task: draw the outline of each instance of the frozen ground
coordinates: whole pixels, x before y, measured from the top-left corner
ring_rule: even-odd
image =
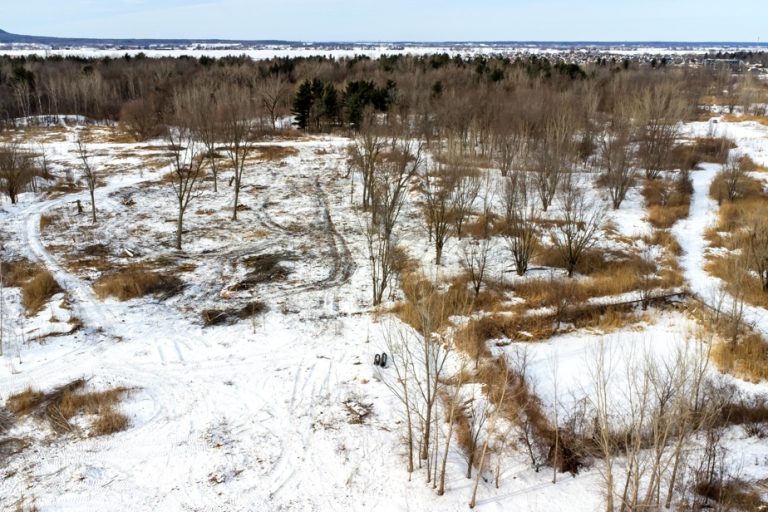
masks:
[[[106,437],[43,437],[30,419],[17,424],[9,435],[40,438],[31,448],[7,460],[0,470],[0,509],[9,509],[19,498],[34,499],[39,510],[245,510],[465,511],[472,483],[464,477],[465,461],[456,450],[449,459],[446,496],[438,498],[417,471],[409,483],[404,464],[398,405],[381,380],[383,371],[371,365],[373,353],[382,351],[381,317],[369,310],[369,278],[361,228],[351,196],[361,185],[346,177],[345,138],[319,137],[280,142],[299,151],[283,160],[256,162],[246,174],[241,221],[229,224],[231,192],[222,178],[218,195],[208,191],[192,205],[185,227],[185,252],[162,265],[189,267],[181,276],[187,287],[173,299],[99,300],[90,286],[99,269],[72,263],[84,247],[103,242],[114,265],[170,259],[173,233],[171,191],[162,181],[162,144],[92,144],[95,159],[105,172],[96,199],[100,220],[93,228],[84,216],[75,216],[73,201],[87,194],[24,195],[19,205],[1,204],[2,242],[7,255],[24,255],[48,266],[65,291],[33,319],[21,314],[18,290],[6,290],[2,301],[13,318],[9,343],[0,359],[0,399],[31,386],[45,390],[83,376],[95,390],[120,385],[133,390],[121,406],[132,422],[126,431]],[[547,406],[567,404],[569,398],[590,393],[590,355],[601,342],[609,346],[621,375],[632,352],[646,349],[663,359],[690,338],[691,322],[679,313],[665,313],[653,322],[610,334],[577,332],[528,346],[536,388]],[[514,452],[503,468],[500,488],[481,480],[478,511],[598,510],[602,501],[598,467],[552,485],[550,473],[533,471],[522,452]],[[681,261],[693,290],[713,281],[702,270],[705,248],[702,234],[715,212],[707,194],[716,166],[693,172],[695,194],[690,217],[674,229],[686,253]],[[278,252],[291,254],[286,278],[244,290],[235,287],[244,274],[242,261],[250,255]],[[265,301],[270,310],[253,321],[203,328],[198,313],[206,307],[255,300]],[[768,478],[768,449],[738,431],[731,432],[730,449],[750,481]],[[633,190],[626,206],[613,215],[622,236],[640,236],[648,230],[639,193]],[[49,145],[55,174],[75,169],[72,129],[66,128]],[[428,264],[430,252],[413,206],[402,212],[411,255]],[[728,133],[755,155],[765,154],[768,132],[743,124],[728,125]],[[456,243],[446,248],[447,273],[456,272],[459,259]],[[350,408],[371,407],[372,413],[360,424],[350,416]],[[489,272],[501,275],[506,266],[500,248]],[[73,334],[65,334],[70,315],[79,318],[85,327]],[[53,223],[40,231],[40,216],[51,216]],[[767,392],[768,385],[749,386],[750,391]],[[765,319],[761,316],[755,322],[768,332]],[[32,339],[55,331],[59,336]]]

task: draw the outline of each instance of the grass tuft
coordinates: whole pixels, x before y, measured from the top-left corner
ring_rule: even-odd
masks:
[[[52,296],[61,291],[60,287],[52,275],[46,269],[40,268],[31,279],[22,285],[22,303],[29,315],[33,315],[39,312],[43,306]]]
[[[124,269],[101,277],[94,284],[94,290],[99,298],[114,297],[121,301],[142,297],[153,293],[163,298],[167,298],[179,293],[183,286],[183,282],[176,275],[170,275],[148,270],[138,266],[131,266]]]

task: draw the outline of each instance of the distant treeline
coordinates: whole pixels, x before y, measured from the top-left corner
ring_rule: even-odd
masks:
[[[387,114],[387,120],[429,138],[451,127],[464,134],[483,132],[483,127],[501,123],[525,123],[533,129],[556,108],[567,108],[576,118],[595,120],[595,113],[611,113],[618,98],[640,97],[643,91],[662,83],[672,84],[675,97],[687,105],[687,113],[693,114],[703,98],[718,98],[735,107],[742,104],[747,109],[764,97],[765,87],[748,74],[733,74],[733,66],[672,65],[666,60],[601,58],[589,63],[571,62],[557,56],[504,57],[499,55],[466,57],[437,54],[424,56],[388,55],[373,59],[362,55],[354,58],[300,57],[255,61],[245,56],[214,59],[209,57],[148,58],[142,54],[118,58],[48,57],[0,57],[0,122],[28,116],[81,115],[97,121],[120,121],[139,138],[154,136],[175,116],[173,98],[185,90],[204,91],[212,104],[221,103],[232,87],[246,90],[252,101],[248,112],[268,130],[284,126],[289,116],[298,128],[313,131],[358,129],[365,109]],[[719,53],[714,58],[760,60],[766,56],[749,52]]]

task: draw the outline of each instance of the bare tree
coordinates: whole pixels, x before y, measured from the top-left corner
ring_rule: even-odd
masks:
[[[362,205],[364,210],[369,210],[374,190],[374,176],[376,169],[381,163],[382,156],[387,144],[386,138],[381,133],[381,128],[376,124],[375,117],[370,113],[366,113],[359,129],[350,148],[350,157],[353,167],[361,173],[363,181],[363,190]]]
[[[81,168],[83,173],[83,177],[86,182],[91,200],[91,212],[92,222],[96,224],[95,190],[97,183],[97,175],[91,160],[89,150],[80,137],[78,137],[76,141],[76,148],[78,156],[81,162]]]
[[[685,116],[687,107],[675,83],[671,81],[666,81],[645,87],[637,97],[633,118],[637,119],[640,125],[638,136],[639,141],[638,156],[648,179],[658,178],[663,170],[668,166],[670,154],[679,134],[680,129],[678,124]]]
[[[190,126],[195,134],[195,138],[206,147],[206,156],[209,162],[213,180],[213,191],[218,192],[218,170],[217,161],[219,157],[216,146],[221,143],[223,136],[223,114],[220,100],[215,92],[211,92],[214,88],[213,84],[204,83],[186,90],[183,94],[185,101],[185,109],[182,113],[188,120]]]
[[[574,150],[572,118],[566,114],[562,114],[547,125],[543,137],[538,140],[531,155],[528,168],[533,171],[534,185],[542,205],[542,209],[546,212],[552,203],[556,193],[564,179],[572,173]]]
[[[473,395],[462,404],[462,413],[464,417],[465,425],[465,447],[464,456],[467,462],[466,478],[471,480],[473,468],[476,462],[482,434],[490,411],[488,402],[484,398],[475,396]]]
[[[749,268],[758,274],[764,292],[768,293],[768,219],[758,214],[752,214],[747,222],[746,231],[746,240],[744,250]]]
[[[423,173],[420,185],[420,189],[423,199],[425,219],[430,237],[435,249],[435,264],[440,265],[442,261],[442,255],[445,244],[451,235],[451,200],[458,176],[444,166],[438,165],[433,173],[427,172]]]
[[[253,103],[250,89],[235,86],[227,89],[222,99],[222,115],[223,133],[226,146],[226,150],[233,168],[234,203],[232,220],[236,220],[239,207],[239,196],[244,172],[248,158],[255,148],[252,117],[254,112]]]
[[[449,452],[454,430],[455,420],[456,414],[459,408],[459,398],[464,381],[464,375],[466,370],[466,366],[463,362],[456,375],[453,394],[450,399],[448,417],[447,416],[448,430],[445,439],[445,443],[440,471],[439,483],[437,493],[440,497],[444,494],[445,488],[445,477]]]
[[[11,142],[0,145],[0,186],[2,190],[10,199],[12,204],[16,204],[19,196],[27,187],[36,171],[34,167],[34,160],[31,154],[21,148],[19,142]]]
[[[167,137],[171,154],[171,183],[177,202],[178,207],[175,245],[177,250],[182,250],[183,219],[189,205],[193,198],[198,197],[198,186],[203,173],[204,160],[196,144],[195,136],[189,128],[180,127],[173,129],[169,129]]]
[[[495,433],[500,413],[503,408],[506,392],[508,387],[509,369],[508,364],[502,363],[503,367],[492,383],[493,389],[489,393],[489,397],[495,396],[496,398],[493,404],[493,408],[489,416],[489,425],[483,445],[481,453],[472,493],[469,504],[469,508],[474,509],[476,502],[476,497],[480,479],[483,472],[486,457],[490,440]]]
[[[529,201],[528,196],[514,181],[508,181],[505,187],[504,201],[505,213],[505,229],[503,234],[513,258],[517,275],[523,276],[527,270],[530,261],[534,254],[537,243],[537,225],[540,219],[540,212],[534,201]]]
[[[455,185],[450,196],[451,208],[451,215],[456,235],[461,238],[464,223],[473,210],[474,203],[478,196],[481,184],[478,176],[476,170],[459,165],[454,165],[451,172],[455,173]]]
[[[378,305],[382,302],[384,293],[388,286],[395,266],[395,230],[410,182],[417,175],[422,163],[422,145],[417,143],[392,139],[388,145],[388,160],[380,162],[374,169],[370,214],[366,216],[364,231],[366,238],[369,260],[371,264],[371,270],[373,297],[373,304]]]
[[[734,201],[741,192],[743,182],[746,176],[745,170],[740,158],[736,155],[731,155],[728,158],[721,172],[722,184],[725,194],[729,201]]]
[[[596,205],[587,200],[583,190],[574,184],[565,190],[561,203],[562,217],[551,233],[553,242],[560,255],[569,277],[572,277],[577,265],[586,251],[595,244],[606,210],[600,205]]]
[[[463,244],[461,252],[462,260],[461,259],[462,266],[469,276],[476,300],[484,281],[490,253],[491,241],[488,237],[479,240],[473,239],[467,241]]]
[[[403,408],[406,424],[405,440],[407,453],[406,469],[409,474],[409,481],[414,469],[414,412],[413,393],[411,389],[413,385],[413,371],[414,367],[411,337],[412,333],[407,331],[402,327],[391,323],[384,329],[384,336],[387,350],[391,357],[391,364],[395,374],[393,378],[383,378],[385,384],[400,402]]]
[[[604,177],[611,199],[613,208],[618,209],[625,198],[629,189],[633,184],[636,172],[633,161],[633,152],[629,128],[624,120],[614,120],[607,131],[600,140],[602,162],[605,172]]]
[[[264,110],[268,113],[272,131],[276,130],[277,126],[277,120],[281,114],[281,110],[285,103],[290,91],[289,83],[280,75],[270,75],[258,83],[257,89],[259,93]]]

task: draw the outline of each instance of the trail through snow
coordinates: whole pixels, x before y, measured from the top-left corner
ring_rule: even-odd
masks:
[[[692,197],[689,216],[675,224],[672,229],[684,252],[680,260],[690,290],[701,300],[713,307],[719,305],[724,312],[731,311],[734,298],[721,292],[722,283],[720,279],[709,274],[705,269],[708,244],[705,237],[705,231],[717,221],[718,206],[716,201],[709,196],[710,187],[721,166],[717,164],[703,164],[703,170],[691,172],[694,191]],[[744,320],[768,338],[768,310],[744,303]]]

